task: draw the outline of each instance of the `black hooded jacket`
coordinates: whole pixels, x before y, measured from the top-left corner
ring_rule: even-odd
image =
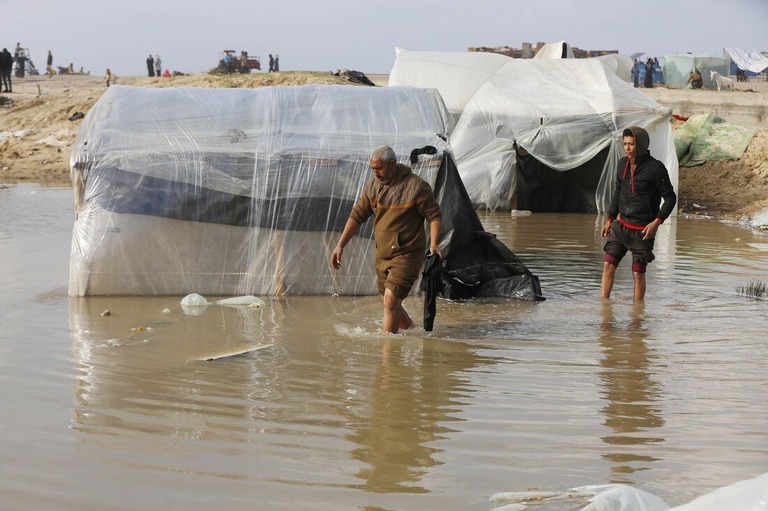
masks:
[[[641,229],[657,218],[664,220],[670,216],[676,204],[676,195],[667,170],[663,163],[651,156],[648,150],[649,136],[646,130],[635,126],[629,128],[635,139],[636,169],[631,171],[629,159],[625,156],[619,161],[616,178],[611,197],[611,201],[607,214],[610,219],[617,219],[627,227]]]

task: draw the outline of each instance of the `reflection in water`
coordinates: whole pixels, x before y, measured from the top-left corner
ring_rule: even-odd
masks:
[[[98,447],[100,435],[120,437],[110,441],[112,449],[136,451],[134,436],[142,439],[139,450],[149,459],[162,438],[209,441],[199,446],[201,453],[224,446],[241,456],[254,449],[256,472],[284,482],[307,475],[311,462],[303,456],[292,461],[291,451],[326,450],[336,434],[347,441],[334,447],[343,468],[345,457],[365,464],[354,476],[365,482],[345,486],[375,493],[430,493],[419,481],[436,462],[431,442],[440,440],[463,407],[458,398],[472,394],[461,374],[478,365],[495,363],[494,359],[475,355],[476,347],[461,342],[408,336],[389,337],[368,331],[358,340],[318,337],[317,328],[333,331],[331,319],[343,314],[337,301],[306,298],[267,302],[264,308],[224,307],[211,305],[192,314],[180,312],[177,299],[157,297],[90,297],[70,299],[71,332],[79,375],[76,384],[73,429],[89,434],[86,438]],[[169,455],[165,462],[171,466],[154,466],[148,460],[145,468],[171,470],[200,471],[204,468]],[[260,345],[263,349],[242,357],[205,362],[212,354]],[[203,472],[227,477],[226,461],[218,471],[211,453]],[[303,445],[309,431],[326,439],[314,446]],[[374,318],[380,310],[374,297],[363,308]],[[119,463],[135,464],[130,453],[114,455]],[[282,458],[278,469],[264,450]],[[314,474],[320,480],[330,474]],[[100,314],[110,308],[109,316]]]
[[[649,469],[647,464],[659,460],[655,457],[641,454],[637,446],[662,442],[664,438],[649,436],[650,430],[662,427],[664,423],[660,408],[656,403],[662,400],[659,385],[653,378],[653,366],[656,356],[646,343],[647,332],[644,326],[645,316],[645,302],[633,302],[628,326],[624,328],[615,320],[612,301],[605,298],[602,302],[600,344],[603,352],[602,369],[599,375],[605,387],[603,394],[608,403],[601,410],[605,417],[604,424],[613,430],[613,434],[602,438],[604,442],[619,449],[610,451],[603,457],[611,462],[613,474],[632,472]],[[619,477],[615,482],[629,482]]]
[[[373,380],[370,399],[370,418],[358,417],[348,412],[348,418],[355,426],[354,432],[347,437],[360,446],[353,450],[353,457],[367,465],[356,476],[365,481],[363,487],[366,491],[382,492],[427,493],[428,489],[418,484],[429,468],[441,464],[433,456],[440,451],[428,445],[452,430],[445,426],[447,422],[459,420],[450,414],[460,409],[457,396],[470,394],[460,373],[478,364],[488,362],[476,356],[462,343],[449,343],[426,339],[418,347],[408,344],[402,339],[384,339],[381,358]]]

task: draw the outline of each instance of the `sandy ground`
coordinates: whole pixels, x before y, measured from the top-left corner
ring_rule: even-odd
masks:
[[[0,183],[29,182],[57,184],[69,184],[69,157],[81,120],[68,120],[77,112],[86,113],[106,89],[103,77],[87,75],[58,75],[53,77],[33,76],[13,80],[13,93],[0,96],[11,100],[12,104],[0,106]],[[737,83],[737,91],[672,90],[660,88],[644,91],[662,104],[666,104],[682,115],[709,110],[722,116],[730,123],[758,128],[742,159],[735,161],[712,161],[698,167],[680,169],[679,208],[685,213],[709,215],[720,218],[740,219],[768,208],[768,120],[762,121],[762,115],[745,116],[744,112],[761,112],[768,107],[768,82]],[[258,73],[242,76],[215,76],[203,74],[165,78],[135,77],[118,77],[118,83],[149,87],[254,87],[274,85],[300,85],[312,83],[335,84],[350,84],[347,80],[328,73],[294,72]],[[378,85],[386,85],[386,75],[371,75],[371,79]],[[723,112],[732,110],[738,122],[731,121]]]

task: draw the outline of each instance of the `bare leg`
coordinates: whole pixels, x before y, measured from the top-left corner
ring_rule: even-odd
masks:
[[[393,294],[392,289],[386,289],[382,298],[384,307],[384,317],[382,327],[382,331],[388,333],[396,333],[402,329],[409,329],[412,325],[412,320],[408,314],[402,306],[402,300]]]
[[[614,284],[616,270],[616,266],[608,262],[604,262],[604,266],[603,271],[601,285],[601,298],[609,298]]]
[[[633,272],[634,282],[634,301],[643,301],[645,296],[646,288],[646,282],[645,273]]]

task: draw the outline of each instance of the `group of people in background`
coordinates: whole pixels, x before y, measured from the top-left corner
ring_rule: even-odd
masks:
[[[148,76],[151,77],[157,76],[158,77],[163,76],[162,66],[162,62],[160,57],[157,53],[154,57],[150,53],[146,61]]]
[[[268,72],[279,72],[279,55],[277,54],[273,55],[269,53],[269,67]]]
[[[643,66],[645,71],[643,82],[643,86],[646,88],[653,88],[653,72],[659,68],[659,62],[657,58],[651,58],[649,57],[643,65],[638,59],[634,59],[633,66],[631,70],[631,75],[634,87],[636,88],[640,87],[641,66]]]

